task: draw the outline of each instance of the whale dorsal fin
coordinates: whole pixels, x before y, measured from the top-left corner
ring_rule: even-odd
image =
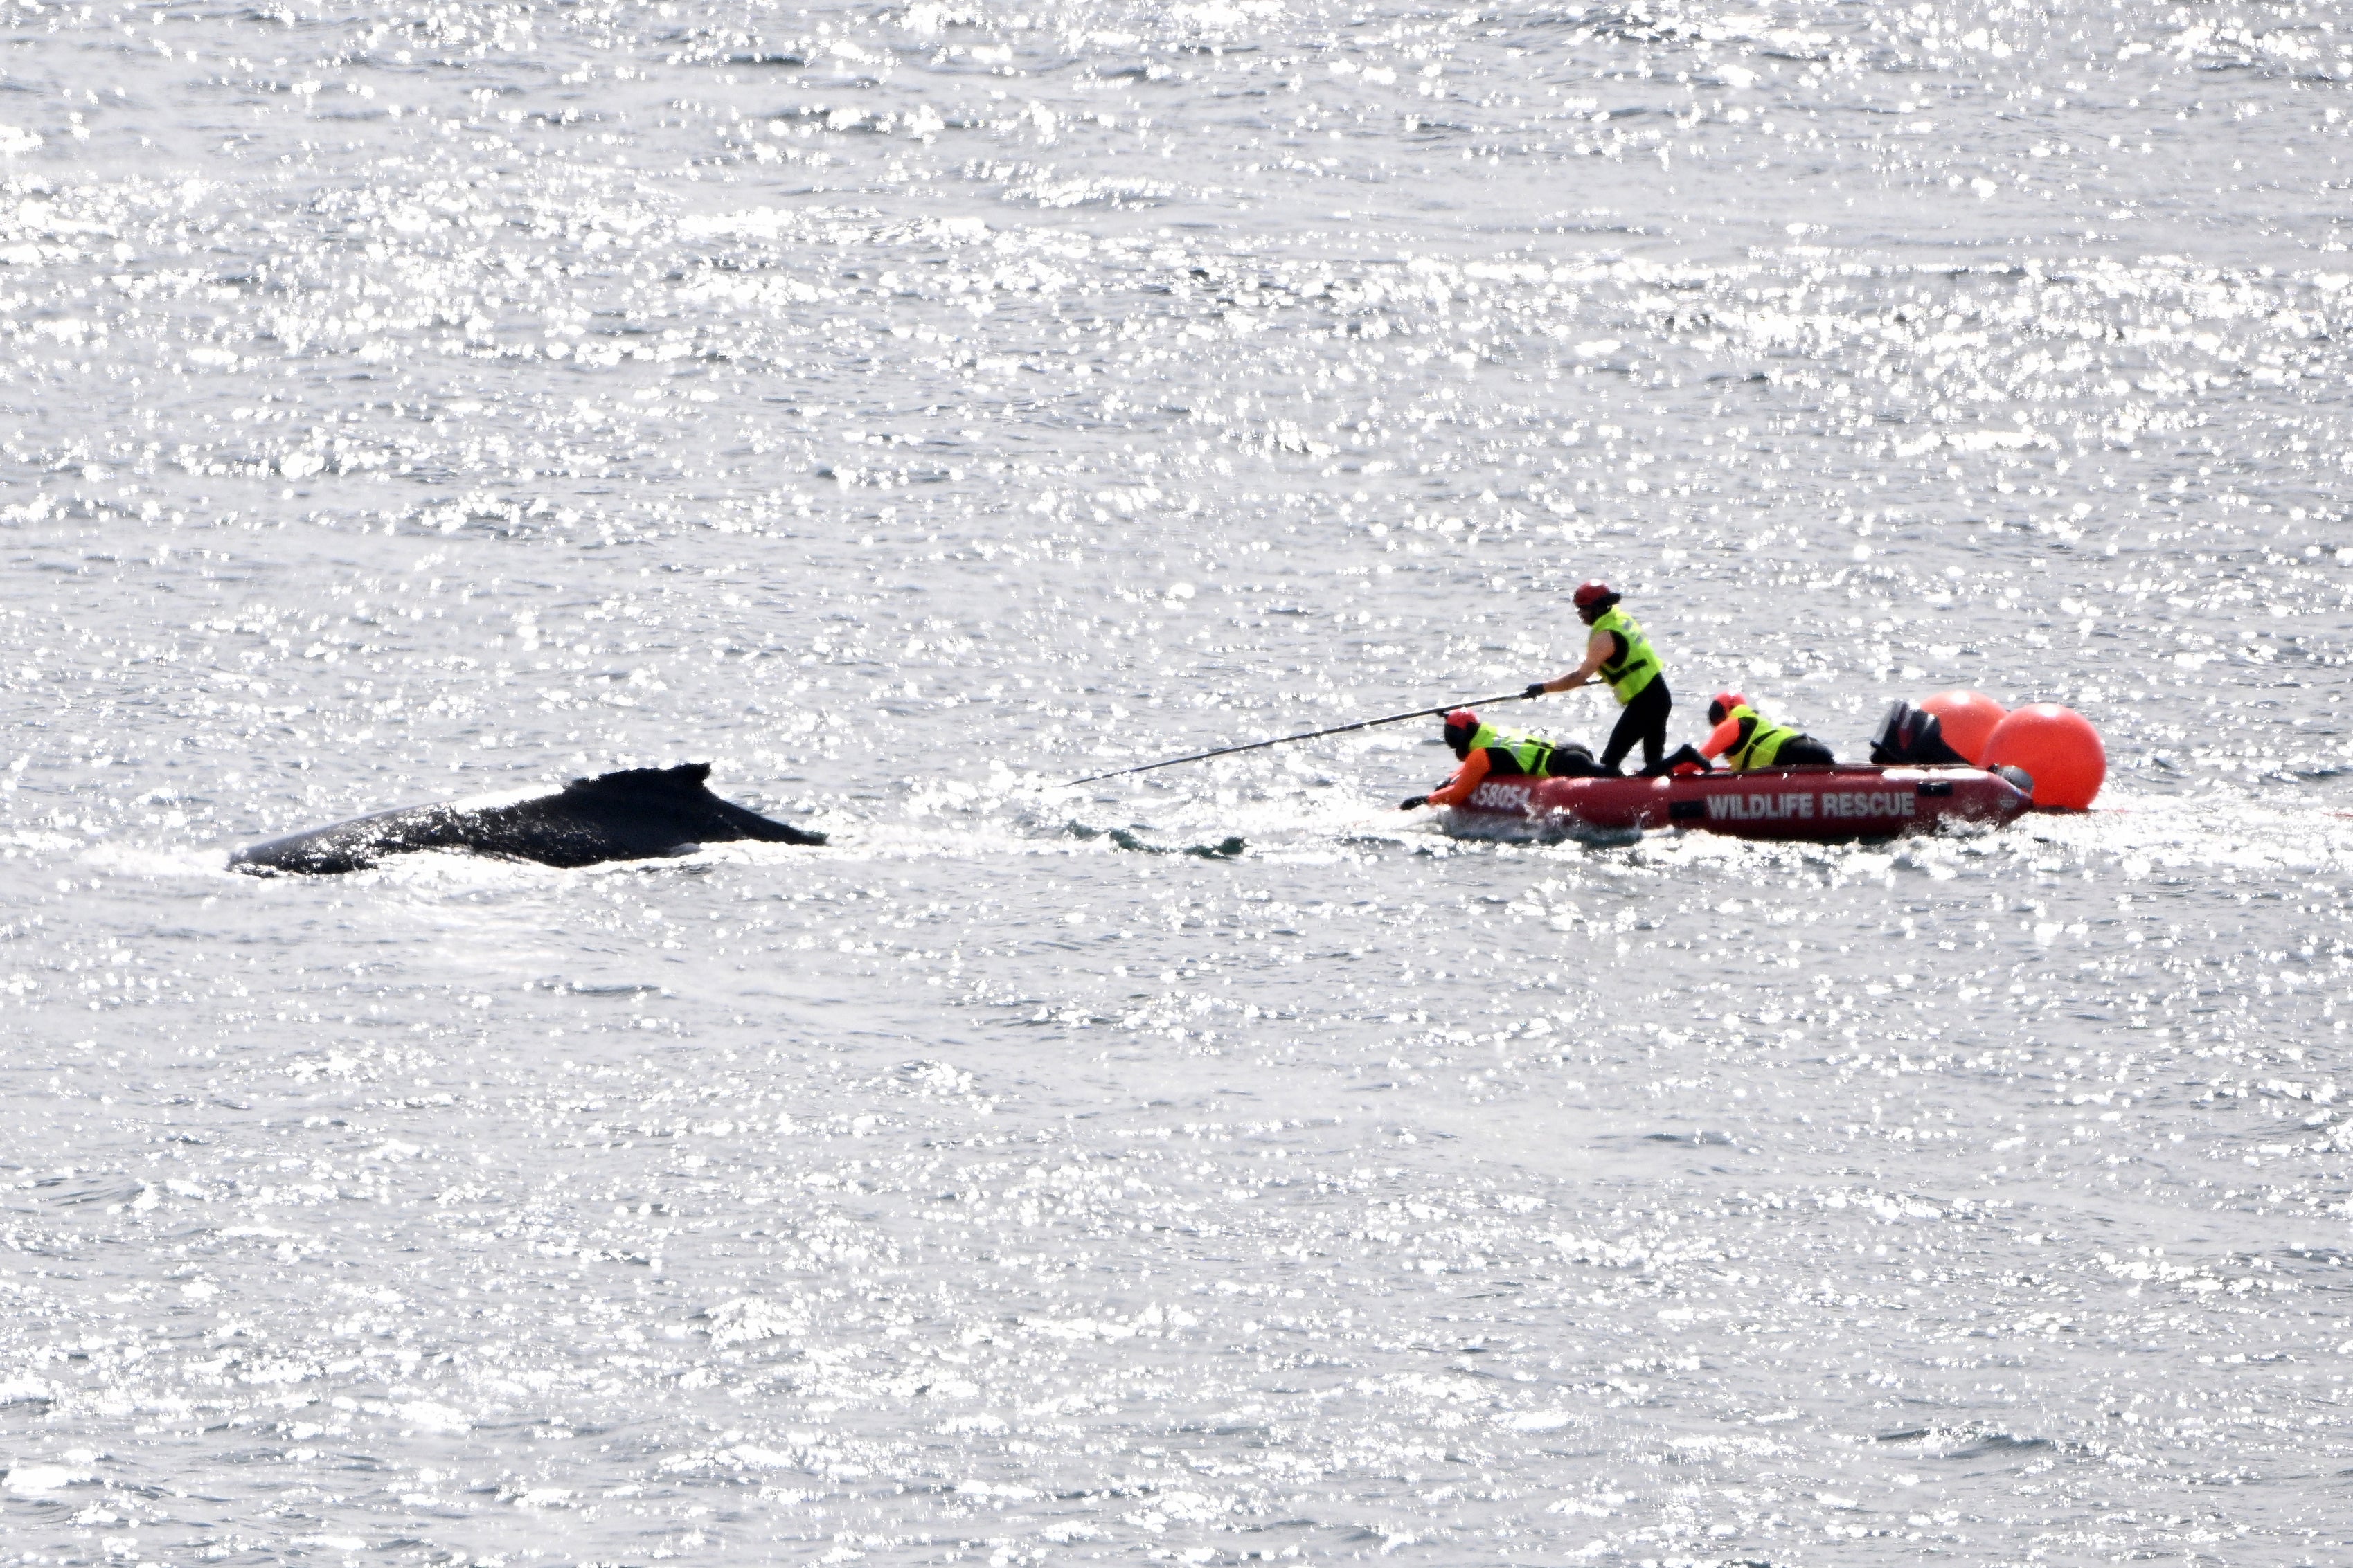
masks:
[[[566,793],[622,793],[642,790],[702,793],[712,768],[709,763],[691,763],[667,768],[644,768],[616,771],[594,777],[573,780],[566,787]]]

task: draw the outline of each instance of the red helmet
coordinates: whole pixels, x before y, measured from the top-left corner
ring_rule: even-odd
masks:
[[[1736,691],[1719,692],[1711,701],[1708,710],[1708,720],[1711,724],[1720,724],[1734,709],[1749,706],[1748,700],[1742,694]]]
[[[1620,596],[1601,581],[1592,580],[1582,584],[1575,592],[1573,598],[1575,606],[1580,610],[1597,607],[1606,608],[1618,601]]]
[[[1466,750],[1470,742],[1481,726],[1481,721],[1474,711],[1466,709],[1451,711],[1444,716],[1444,739],[1449,745],[1459,751]]]

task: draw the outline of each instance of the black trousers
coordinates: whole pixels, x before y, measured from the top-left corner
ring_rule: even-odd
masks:
[[[1835,757],[1827,746],[1810,736],[1802,734],[1781,744],[1776,758],[1775,766],[1788,766],[1835,763]]]
[[[1599,761],[1604,771],[1614,772],[1638,742],[1642,745],[1646,773],[1655,773],[1661,768],[1672,702],[1666,679],[1662,673],[1626,703]]]
[[[1596,761],[1589,750],[1581,744],[1567,742],[1555,747],[1546,759],[1543,770],[1546,775],[1556,777],[1578,777],[1607,776],[1615,771],[1603,769]]]

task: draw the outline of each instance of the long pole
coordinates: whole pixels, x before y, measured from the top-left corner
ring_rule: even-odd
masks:
[[[1145,771],[1369,728],[1381,725],[1443,714],[1461,706],[1482,706],[1525,699],[1534,694],[1525,690],[1466,702],[1453,702],[1421,710],[1376,718],[1303,733],[1226,747],[1072,780],[1062,788]]]

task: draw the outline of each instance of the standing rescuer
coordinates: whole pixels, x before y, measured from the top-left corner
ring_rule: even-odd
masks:
[[[1621,762],[1639,741],[1643,750],[1645,775],[1661,773],[1672,699],[1661,664],[1637,621],[1618,607],[1620,596],[1604,583],[1590,580],[1575,590],[1574,602],[1581,621],[1592,629],[1583,663],[1570,674],[1528,686],[1525,697],[1572,690],[1599,679],[1609,686],[1623,709],[1599,761],[1604,774],[1617,774]]]

